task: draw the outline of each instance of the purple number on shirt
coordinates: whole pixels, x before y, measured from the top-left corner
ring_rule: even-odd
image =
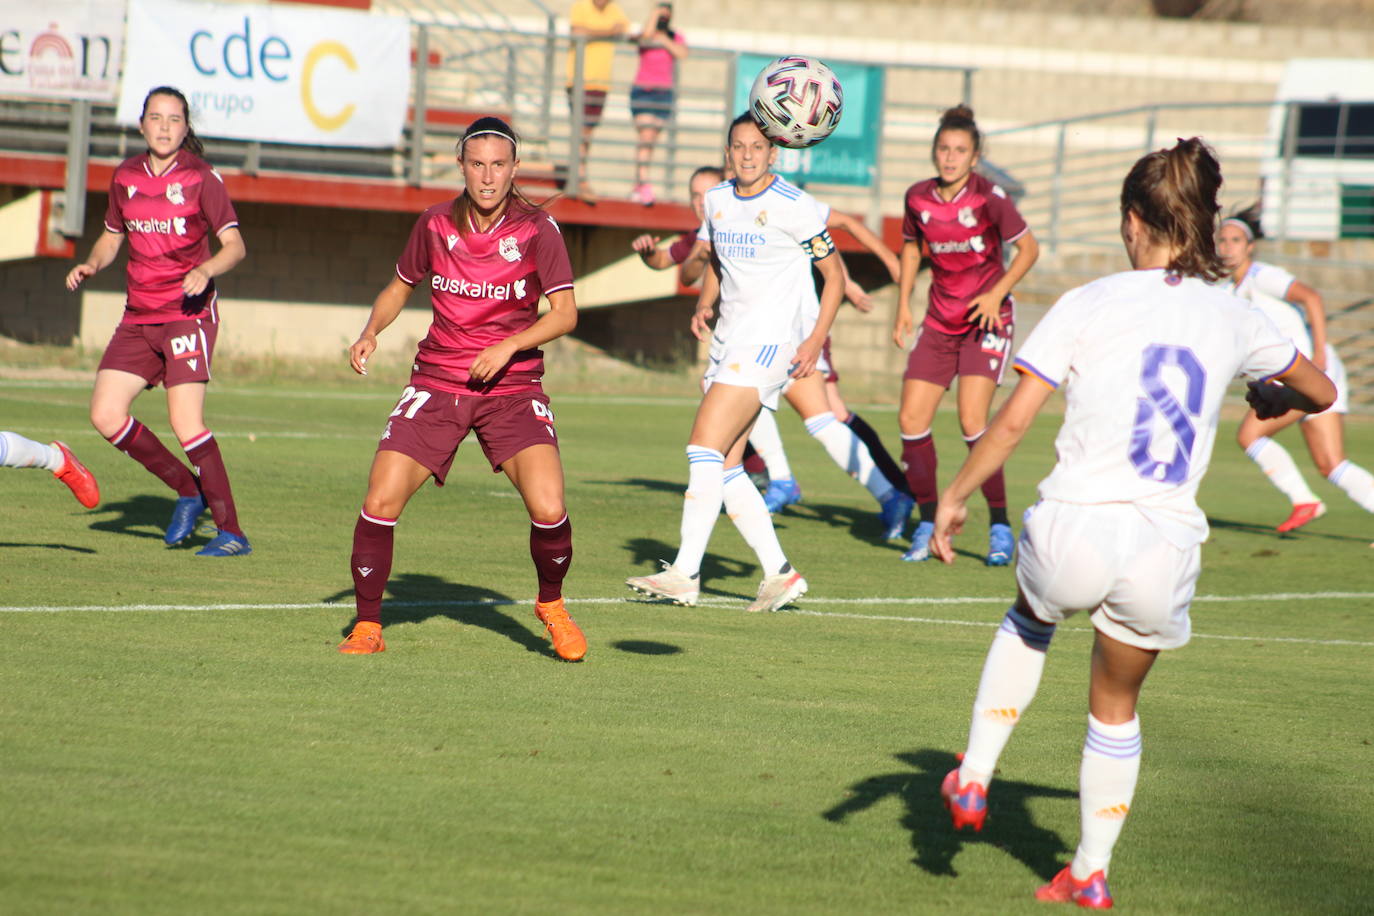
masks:
[[[1138,474],[1145,479],[1174,484],[1182,483],[1187,478],[1196,432],[1193,421],[1200,416],[1207,372],[1194,353],[1186,347],[1152,344],[1144,350],[1140,381],[1146,396],[1138,399],[1136,416],[1130,443],[1129,457]],[[1157,415],[1165,420],[1176,441],[1174,455],[1169,462],[1156,460],[1151,453],[1152,431]],[[1184,373],[1186,387],[1182,403],[1166,385],[1161,373],[1168,367],[1175,367]]]

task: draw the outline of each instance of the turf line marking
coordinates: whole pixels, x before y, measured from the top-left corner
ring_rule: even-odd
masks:
[[[336,602],[307,602],[303,603],[246,603],[95,606],[0,606],[0,613],[148,612],[258,610],[351,610],[351,604]],[[936,618],[793,609],[778,612],[791,615],[934,625],[991,628],[1000,625],[1000,621],[976,621]],[[808,602],[826,605],[941,605],[1002,604],[1008,600],[1005,596],[991,597],[964,596],[944,598],[850,598],[836,599],[808,598]],[[1322,592],[1265,594],[1245,596],[1196,596],[1195,602],[1222,603],[1244,601],[1316,600],[1336,598],[1374,599],[1374,592]],[[1224,641],[1263,642],[1374,648],[1374,642],[1365,641],[1255,635],[1224,635],[1193,632],[1193,638]],[[476,600],[385,602],[388,607],[398,608],[511,606],[532,603],[532,599],[501,598]],[[567,599],[569,604],[649,604],[645,599],[628,597]],[[727,607],[740,604],[742,599],[709,597],[700,600],[700,606]],[[1087,631],[1089,627],[1079,626],[1066,629]]]

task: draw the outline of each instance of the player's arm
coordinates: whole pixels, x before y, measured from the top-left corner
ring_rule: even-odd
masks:
[[[920,243],[916,240],[906,240],[900,253],[898,283],[898,294],[893,333],[894,344],[900,349],[906,348],[906,338],[913,330],[913,318],[910,305],[910,300],[921,261]]]
[[[368,320],[358,338],[349,349],[350,365],[355,372],[361,375],[367,375],[366,362],[377,346],[377,335],[387,328],[396,318],[404,306],[412,290],[411,286],[401,279],[399,275],[395,275],[374,301]]]
[[[894,282],[899,280],[900,268],[897,256],[861,221],[847,214],[831,209],[826,226],[831,229],[841,229],[849,234],[866,249],[879,258],[889,272]]]
[[[698,239],[679,268],[679,283],[684,286],[692,286],[701,278],[711,260],[711,248],[709,243]]]
[[[1311,360],[1318,369],[1323,371],[1327,369],[1325,352],[1327,341],[1327,326],[1326,313],[1322,297],[1315,289],[1295,279],[1290,285],[1284,299],[1299,306],[1304,310],[1310,330],[1312,343],[1312,355]]]
[[[843,297],[844,285],[843,269],[836,251],[832,248],[829,253],[813,262],[822,275],[823,284],[820,297],[820,312],[814,329],[809,337],[798,347],[791,376],[795,378],[804,378],[813,372]]]
[[[713,250],[709,242],[699,241],[697,247],[705,246],[706,263],[710,264],[711,269],[704,271],[700,293],[690,326],[695,337],[700,341],[706,341],[711,333],[710,323],[714,316],[714,308],[720,293],[719,261],[713,257]]]
[[[631,247],[648,267],[655,270],[663,270],[673,266],[673,261],[667,249],[658,247],[660,242],[660,237],[645,233],[639,236],[632,241]]]
[[[86,260],[72,268],[66,277],[66,288],[70,291],[75,291],[87,277],[91,276],[113,263],[124,240],[124,235],[106,228],[93,246]]]
[[[204,291],[213,277],[221,275],[232,269],[246,257],[246,246],[237,227],[228,227],[219,234],[220,249],[216,254],[206,261],[190,270],[183,279],[182,289],[185,294],[191,296],[198,295]]]
[[[991,288],[975,297],[969,304],[969,317],[972,322],[986,330],[1001,329],[1001,304],[1014,287],[1025,275],[1038,258],[1039,246],[1032,232],[1028,229],[1013,244],[1015,254],[1005,273]]]
[[[474,360],[469,370],[471,376],[479,381],[488,381],[496,376],[518,352],[537,348],[572,331],[577,325],[577,310],[573,288],[569,286],[552,292],[547,295],[550,308],[527,328],[481,351]]]
[[[1031,426],[1036,416],[1054,389],[1042,379],[1030,373],[1024,373],[1012,394],[993,419],[970,453],[954,478],[941,495],[931,542],[932,553],[948,565],[955,560],[950,538],[960,532],[967,517],[966,501],[982,484],[1006,463]]]
[[[1310,413],[1320,412],[1330,407],[1336,398],[1336,388],[1327,375],[1304,356],[1298,354],[1292,366],[1283,374],[1267,381],[1249,383],[1246,397],[1259,419],[1263,420],[1281,416],[1292,409]],[[1282,384],[1273,384],[1281,378]]]

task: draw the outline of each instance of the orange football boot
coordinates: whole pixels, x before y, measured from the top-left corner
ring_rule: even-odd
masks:
[[[64,458],[64,464],[60,470],[53,472],[55,477],[69,487],[80,503],[87,508],[94,508],[99,502],[100,496],[98,484],[93,474],[79,461],[66,444],[60,441],[55,441],[51,444],[60,450]]]
[[[556,653],[560,658],[570,661],[580,661],[587,653],[587,642],[581,630],[569,615],[565,607],[562,597],[547,603],[536,601],[535,612],[539,620],[544,623]]]
[[[380,623],[368,621],[359,621],[345,640],[338,647],[339,652],[345,654],[371,654],[385,651],[386,646],[382,636],[382,628]]]
[[[1327,511],[1323,502],[1318,502],[1294,504],[1290,516],[1283,522],[1278,525],[1276,530],[1280,533],[1285,533],[1295,530],[1324,515]]]
[[[1095,871],[1087,880],[1080,881],[1072,876],[1071,866],[1065,866],[1049,883],[1037,889],[1035,893],[1035,899],[1046,902],[1074,902],[1081,908],[1108,909],[1113,908],[1113,899],[1109,891],[1105,875],[1102,870]]]

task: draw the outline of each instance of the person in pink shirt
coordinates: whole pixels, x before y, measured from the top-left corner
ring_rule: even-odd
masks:
[[[1038,243],[1004,190],[973,171],[981,153],[981,135],[970,109],[960,106],[944,111],[931,148],[937,176],[913,184],[906,193],[898,298],[893,340],[902,349],[914,327],[910,299],[922,257],[930,258],[932,273],[928,307],[904,376],[899,421],[908,483],[921,515],[905,560],[911,562],[927,560],[938,500],[936,451],[931,433],[933,418],[944,393],[958,376],[958,411],[965,442],[971,449],[987,427],[991,402],[1001,380],[1013,335],[1014,307],[1011,290],[1037,260]],[[988,566],[1009,566],[1016,543],[1008,520],[1004,478],[1000,468],[982,485],[990,516]],[[1009,267],[1003,268],[1003,247],[1011,244],[1016,250]]]
[[[655,144],[662,129],[672,116],[675,99],[675,70],[677,62],[688,56],[685,38],[671,26],[672,5],[667,2],[654,5],[637,40],[639,49],[639,67],[630,93],[630,103],[638,138],[636,150],[636,185],[631,199],[649,206],[655,202],[655,192],[649,180],[649,170]]]
[[[521,495],[530,518],[530,548],[538,582],[535,614],[544,623],[558,657],[577,662],[587,653],[586,639],[565,609],[561,586],[572,560],[572,532],[564,500],[564,481],[553,412],[541,384],[545,364],[540,346],[572,331],[577,321],[572,271],[564,240],[554,220],[516,188],[517,136],[503,120],[487,116],[472,123],[460,141],[458,159],[466,184],[459,197],[432,206],[418,218],[390,282],[378,296],[362,333],[349,350],[351,368],[365,376],[380,333],[395,320],[416,285],[428,285],[434,318],[414,360],[412,374],[382,432],[371,469],[366,497],[354,532],[351,565],[357,612],[355,626],[338,650],[345,654],[369,654],[385,650],[381,632],[381,601],[392,567],[394,530],[404,507],[428,478],[443,486],[458,446],[473,431],[494,473],[503,471]],[[548,298],[549,311],[539,316],[540,297]]]
[[[219,322],[215,279],[241,262],[246,253],[236,214],[218,173],[201,158],[203,147],[191,127],[186,99],[178,89],[162,86],[148,92],[138,126],[149,149],[120,163],[112,178],[103,232],[86,260],[67,273],[66,288],[74,292],[89,277],[113,263],[125,239],[129,240],[126,310],[99,364],[90,409],[91,424],[115,447],[137,461],[174,490],[178,497],[163,541],[170,547],[191,536],[197,519],[208,506],[218,533],[197,555],[223,557],[248,555],[252,549],[239,523],[228,475],[217,441],[204,423],[204,405]],[[160,382],[165,386],[170,424],[191,466],[181,463],[153,433],[129,413],[137,395]],[[210,256],[210,237],[218,238],[220,251]]]

